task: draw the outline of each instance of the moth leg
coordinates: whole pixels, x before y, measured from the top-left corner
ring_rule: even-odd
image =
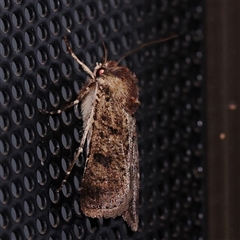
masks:
[[[84,86],[81,90],[76,100],[75,100],[69,104],[58,110],[54,111],[49,111],[41,109],[39,109],[40,112],[44,114],[51,114],[49,115],[59,114],[75,105],[76,105],[90,92],[91,88],[95,87],[95,82],[90,82],[90,83]]]
[[[39,109],[40,112],[44,114],[51,114],[49,115],[59,114],[66,110],[66,109],[70,108],[75,105],[78,104],[83,97],[86,96],[89,91],[91,83],[92,84],[94,84],[94,82],[89,82],[89,86],[88,86],[84,89],[81,92],[77,99],[61,109],[54,111],[49,111],[41,109]],[[70,54],[79,64],[87,74],[91,76],[92,79],[95,79],[94,74],[84,63],[79,60],[77,56],[76,56],[72,50],[66,37],[65,35],[63,38],[67,47],[68,50]]]
[[[79,147],[75,156],[73,160],[67,170],[66,173],[65,177],[62,182],[60,187],[56,190],[57,192],[61,191],[69,176],[70,175],[73,168],[78,158],[83,151],[83,149],[87,136],[87,135],[89,131],[89,127],[91,127],[87,125],[85,130],[84,131],[83,136],[80,143],[80,147]]]
[[[80,146],[78,149],[76,154],[73,160],[67,170],[66,173],[65,177],[62,182],[60,187],[56,190],[56,192],[60,192],[61,191],[69,176],[78,158],[82,152],[83,150],[83,146]]]
[[[75,105],[79,103],[80,101],[81,100],[77,99],[76,100],[67,105],[60,109],[55,111],[49,111],[41,109],[39,109],[40,112],[44,114],[51,114],[49,115],[59,114]]]
[[[83,151],[84,145],[87,138],[87,136],[91,127],[93,119],[94,111],[94,106],[93,104],[92,109],[90,115],[85,128],[83,134],[80,144],[80,145],[74,158],[67,170],[66,173],[66,175],[62,182],[60,187],[56,190],[57,192],[61,191],[71,172],[78,158]],[[94,86],[96,86],[94,96],[94,100],[96,97],[96,96],[98,88],[97,84]],[[87,87],[85,92],[89,90],[89,87]]]
[[[84,131],[83,136],[80,143],[80,147],[79,147],[75,156],[73,160],[68,168],[66,172],[66,175],[62,182],[60,187],[56,190],[57,192],[61,191],[69,176],[78,158],[83,151],[83,148],[87,137],[88,131],[89,133],[90,124],[87,124],[87,125]]]
[[[67,36],[63,36],[63,38],[65,42],[67,48],[71,56],[77,61],[80,66],[81,64],[82,69],[93,79],[95,78],[93,73],[83,62],[79,60],[77,56],[76,56],[72,50],[66,37]]]

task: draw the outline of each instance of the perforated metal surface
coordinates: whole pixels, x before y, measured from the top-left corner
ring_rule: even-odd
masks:
[[[205,203],[203,138],[204,140],[203,117],[203,24],[202,1],[194,1],[159,0],[153,1],[127,0],[77,1],[43,0],[39,1],[4,0],[0,2],[0,28],[1,33],[0,46],[0,169],[0,239],[172,239],[205,239]],[[122,63],[135,72],[139,80],[141,107],[137,114],[141,173],[141,181],[139,213],[140,217],[139,232],[132,233],[121,217],[114,219],[90,219],[81,214],[79,202],[79,192],[84,163],[83,157],[78,161],[62,192],[58,194],[54,191],[59,185],[79,143],[81,136],[82,123],[79,110],[71,109],[60,115],[48,116],[40,113],[39,108],[51,110],[57,109],[75,99],[80,88],[86,77],[82,70],[72,59],[67,52],[62,36],[67,35],[75,53],[81,59],[92,69],[96,61],[100,62],[103,55],[102,44],[96,29],[101,33],[108,50],[108,59],[117,60],[126,52],[145,42],[168,36],[172,33],[178,33],[179,37],[168,42],[148,47],[126,58]],[[82,13],[92,21],[91,25],[82,17]]]

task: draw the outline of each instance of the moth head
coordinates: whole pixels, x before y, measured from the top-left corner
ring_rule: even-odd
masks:
[[[94,70],[94,74],[95,78],[97,78],[104,74],[107,74],[109,69],[117,67],[118,63],[117,65],[117,62],[113,61],[107,61],[99,64],[98,62]]]
[[[100,77],[105,71],[105,68],[99,68],[96,72],[96,77]]]

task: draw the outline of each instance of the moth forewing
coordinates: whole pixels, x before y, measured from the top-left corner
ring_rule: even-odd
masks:
[[[129,152],[129,161],[131,162],[130,173],[131,174],[130,178],[131,182],[130,181],[131,187],[131,194],[132,192],[131,200],[129,204],[129,208],[122,215],[124,219],[129,225],[133,231],[137,231],[138,227],[138,215],[137,211],[139,195],[139,163],[138,146],[136,130],[136,121],[134,117],[130,116],[128,116],[129,122],[129,147],[130,145]]]
[[[138,98],[138,89],[136,85],[137,80],[133,74],[125,67],[115,66],[115,62],[108,62],[102,65],[103,73],[94,80],[99,83],[96,92],[96,96],[94,104],[87,103],[92,100],[87,96],[82,100],[83,118],[87,120],[85,106],[94,105],[93,121],[83,124],[87,127],[88,123],[92,125],[88,127],[89,131],[87,138],[87,157],[84,174],[81,185],[81,209],[86,216],[93,217],[102,217],[107,218],[122,215],[132,229],[136,232],[138,224],[137,207],[139,180],[139,173],[134,171],[138,171],[138,155],[137,151],[135,121],[132,115],[135,112],[136,104],[139,105]],[[128,74],[121,78],[121,72]],[[137,164],[137,166],[132,165]]]

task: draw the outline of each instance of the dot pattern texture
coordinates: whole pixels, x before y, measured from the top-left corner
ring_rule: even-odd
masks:
[[[112,240],[119,239],[206,239],[205,215],[206,201],[204,151],[204,105],[203,22],[203,1],[151,0],[88,0],[84,1],[72,0],[38,0],[34,1],[14,0],[0,0],[0,240],[17,239],[71,240],[76,239]],[[39,109],[51,111],[57,110],[75,100],[79,91],[86,80],[86,75],[78,64],[69,55],[62,37],[66,35],[74,52],[89,68],[93,69],[96,63],[102,61],[104,53],[102,42],[104,40],[108,53],[108,60],[117,60],[129,51],[147,42],[167,37],[178,33],[178,38],[166,42],[149,46],[125,58],[121,63],[133,71],[139,80],[141,106],[136,115],[139,140],[141,179],[139,213],[140,220],[138,232],[133,233],[120,216],[114,219],[90,219],[82,214],[79,201],[82,176],[85,162],[84,156],[80,157],[62,191],[58,193],[55,191],[60,185],[79,145],[82,134],[82,124],[80,108],[74,107],[58,115],[49,116],[41,113]]]

